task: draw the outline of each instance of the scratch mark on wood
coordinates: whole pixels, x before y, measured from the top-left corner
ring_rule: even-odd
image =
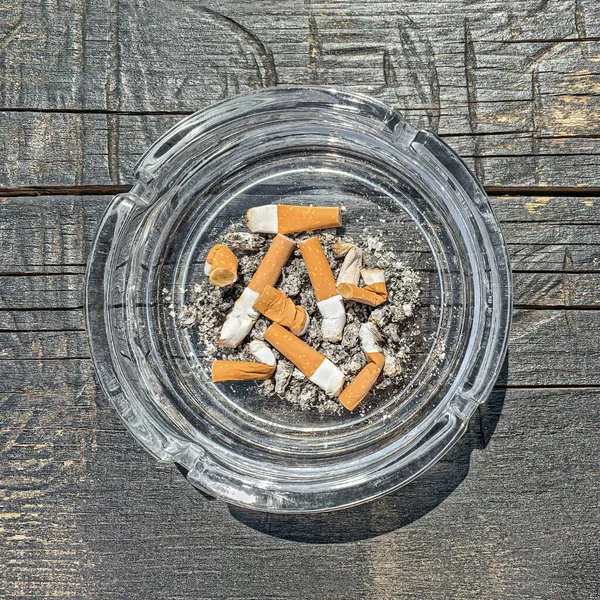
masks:
[[[307,66],[311,71],[310,78],[313,83],[317,83],[320,76],[318,67],[321,59],[322,51],[322,46],[318,27],[315,15],[313,11],[312,5],[310,0],[305,0],[305,4],[308,9],[308,20],[309,34],[307,39],[308,45],[309,57]]]
[[[575,25],[578,39],[582,40],[587,39],[586,30],[585,14],[583,9],[581,5],[581,0],[574,0],[574,13]],[[579,45],[583,58],[589,58],[589,49],[588,44],[583,43]]]
[[[108,30],[110,66],[107,71],[105,87],[107,110],[112,111],[116,110],[118,106],[118,93],[117,89],[119,76],[121,59],[120,54],[120,48],[118,40],[118,12],[112,1],[109,7],[109,32]],[[115,182],[119,181],[119,173],[118,122],[119,124],[118,115],[112,114],[107,114],[107,142],[108,172],[110,181]]]
[[[464,64],[468,105],[468,120],[471,133],[477,133],[478,126],[476,72],[477,64],[475,50],[467,18],[464,21]],[[484,167],[480,155],[480,137],[474,137],[474,163],[476,175],[481,182],[485,177]]]
[[[375,55],[381,52],[381,46],[347,46],[345,47],[333,47],[328,49],[327,54],[331,56],[351,56],[364,57],[370,55],[370,54]]]
[[[19,17],[15,24],[11,26],[9,30],[0,41],[0,50],[2,50],[8,46],[15,38],[19,34],[24,22],[23,12],[22,9]]]
[[[543,109],[539,79],[539,72],[537,66],[532,71],[531,82],[532,94],[531,115],[532,127],[531,148],[534,164],[534,180],[536,185],[540,183],[539,163],[540,143],[538,136],[540,132],[540,120]]]
[[[276,86],[278,82],[278,77],[273,55],[269,47],[255,34],[240,23],[232,18],[209,8],[203,7],[203,11],[228,28],[236,35],[241,35],[244,39],[254,50],[253,58],[255,62],[256,70],[261,80],[258,87],[267,87]],[[257,63],[260,59],[260,64]]]
[[[0,429],[0,435],[6,436],[2,444],[2,454],[7,456],[7,454],[18,440],[19,437],[28,426],[34,414],[34,410],[27,410],[21,412],[17,415],[14,411],[9,421],[10,426]]]
[[[560,48],[562,41],[554,43],[552,42],[544,43],[544,45],[541,49],[527,57],[524,63],[524,70],[528,70],[535,65],[539,64],[543,59],[548,58],[547,54],[548,55]]]
[[[391,60],[389,49],[385,48],[383,54],[383,61],[382,65],[384,80],[385,85],[389,87],[393,87],[397,85],[397,76],[395,68]]]
[[[561,285],[562,289],[562,293],[565,306],[570,306],[573,304],[574,288],[572,277],[569,272],[573,269],[573,260],[568,246],[565,246],[563,262],[563,272]],[[572,311],[564,311],[566,325],[571,333],[575,333],[575,321]]]
[[[423,106],[433,106],[433,109],[427,109],[428,122],[428,127],[435,132],[439,130],[440,111],[440,87],[433,48],[428,39],[422,35],[417,25],[408,15],[402,14],[398,21],[398,30],[400,43],[409,78],[415,92]],[[387,77],[384,70],[384,79]],[[385,54],[384,56],[384,68],[385,66]]]
[[[88,51],[87,44],[87,37],[88,25],[87,21],[88,1],[84,0],[83,3],[81,12],[79,16],[79,27],[80,45],[81,49],[79,59],[79,68],[82,74],[84,73],[86,68],[87,55]],[[81,77],[78,88],[80,96],[84,105],[87,103],[86,82],[85,78]]]
[[[79,137],[78,142],[76,145],[76,150],[78,155],[77,166],[77,173],[76,180],[77,184],[83,184],[85,180],[85,148],[84,148],[86,137],[86,132],[85,115],[79,115],[77,122],[77,125]]]

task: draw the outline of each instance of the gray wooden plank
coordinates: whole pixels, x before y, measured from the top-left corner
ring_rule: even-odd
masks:
[[[77,185],[87,183],[106,183],[110,182],[107,143],[107,115],[100,114],[30,112],[0,112],[0,130],[2,134],[0,141],[0,186],[7,188],[34,185],[52,186],[57,185]]]
[[[18,276],[10,275],[0,276],[0,310],[43,310],[47,311],[79,308],[83,307],[83,275],[66,275],[62,274],[52,275],[41,274]]]
[[[74,110],[106,108],[106,73],[110,66],[108,49],[109,37],[109,4],[104,0],[69,0],[56,4],[48,4],[15,0],[5,0],[0,8],[0,60],[3,67],[3,76],[0,85],[0,95],[2,107],[24,109],[69,109]]]
[[[511,390],[494,394],[457,448],[432,470],[407,487],[375,503],[339,513],[306,517],[251,514],[201,497],[173,468],[157,463],[136,446],[100,400],[94,411],[94,388],[86,387],[79,396],[45,396],[39,411],[34,395],[0,395],[4,410],[15,416],[15,428],[1,440],[10,444],[2,468],[9,477],[3,478],[2,517],[5,561],[0,577],[6,597],[77,597],[182,599],[319,598],[483,599],[496,600],[595,598],[600,586],[597,569],[599,523],[589,508],[599,503],[596,462],[580,458],[597,456],[600,441],[597,416],[599,390]],[[54,412],[44,409],[56,402]]]
[[[0,361],[2,376],[0,383],[0,393],[28,393],[35,392],[44,394],[48,392],[63,391],[70,389],[79,389],[88,382],[93,381],[93,368],[89,358],[57,359],[44,357],[32,359],[17,359]],[[53,350],[42,347],[38,352],[52,354]],[[15,349],[15,353],[26,353],[20,345]],[[66,334],[61,331],[60,336],[65,340]]]
[[[600,310],[534,310],[522,309],[514,311],[509,347],[509,363],[508,382],[513,385],[600,385],[600,377],[595,373],[597,362],[600,358],[600,340],[598,336],[600,325]]]
[[[49,197],[37,197],[3,198],[0,203],[0,253],[3,257],[0,272],[22,271],[27,272],[56,272],[60,270],[69,273],[82,273],[101,218],[110,201],[109,196],[67,196]]]
[[[514,303],[518,306],[542,307],[557,307],[580,308],[600,307],[600,299],[598,293],[600,286],[600,273],[572,273],[568,272],[554,273],[519,272],[513,274]]]
[[[507,374],[504,384],[511,386],[600,386],[600,374],[597,367],[600,356],[600,310],[515,309],[510,337]],[[0,381],[0,392],[27,392],[52,389],[56,385],[77,375],[88,378],[92,375],[86,338],[83,331],[0,332],[0,366],[2,374]]]
[[[0,332],[0,360],[34,360],[90,358],[87,338],[84,331],[66,331],[54,331]]]
[[[55,273],[82,274],[98,224],[111,198],[107,196],[43,196],[39,197],[5,197],[0,202],[0,253],[3,257],[0,273]],[[495,196],[490,198],[500,222],[509,247],[512,266],[516,271],[545,272],[600,272],[600,220],[598,216],[598,199],[582,197],[553,197]],[[584,290],[593,291],[593,280],[577,276],[572,283],[576,287],[580,284]],[[526,289],[517,295],[521,297],[527,293]],[[577,303],[588,304],[588,300]]]
[[[593,197],[544,196],[542,193],[534,196],[518,195],[494,196],[490,198],[497,216],[504,226],[508,223],[541,223],[569,225],[578,224],[591,225],[600,223],[599,215],[600,199]]]
[[[37,310],[0,310],[0,331],[4,332],[65,331],[84,330],[84,320],[83,307],[73,309]]]
[[[597,62],[600,42],[587,32],[593,30],[597,10],[592,2],[568,0],[539,4],[538,0],[499,2],[484,0],[432,3],[421,0],[405,4],[382,0],[365,5],[355,0],[343,3],[315,2],[300,4],[285,0],[273,8],[231,0],[221,0],[202,6],[165,0],[149,3],[69,0],[68,5],[48,5],[11,0],[3,7],[1,59],[6,76],[0,84],[0,124],[10,142],[1,149],[0,187],[130,183],[133,163],[152,141],[179,117],[147,113],[191,112],[239,92],[275,84],[326,85],[369,93],[405,111],[409,122],[452,136],[447,139],[465,158],[486,186],[598,185]]]

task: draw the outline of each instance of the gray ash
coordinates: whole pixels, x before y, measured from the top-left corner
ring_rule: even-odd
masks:
[[[355,244],[363,250],[363,265],[368,268],[380,268],[385,270],[388,301],[376,308],[353,302],[346,302],[347,323],[341,343],[334,344],[323,341],[321,334],[321,321],[311,284],[298,248],[294,252],[284,269],[277,286],[298,304],[306,309],[311,319],[309,328],[302,339],[326,356],[346,374],[349,381],[367,364],[358,337],[359,326],[369,319],[376,324],[385,339],[381,345],[386,358],[383,374],[371,394],[384,389],[387,396],[402,388],[404,382],[414,371],[416,361],[414,355],[422,336],[416,318],[421,292],[421,279],[416,272],[402,263],[397,254],[386,248],[382,235],[367,235],[360,240],[327,232],[318,235],[336,277],[343,260],[334,258],[331,248],[333,243],[341,241]],[[264,317],[259,318],[247,340],[235,350],[217,347],[218,334],[227,314],[248,283],[263,257],[270,241],[269,237],[240,230],[235,224],[217,242],[227,244],[239,258],[239,280],[232,286],[217,289],[205,277],[188,290],[188,301],[180,311],[179,320],[182,327],[194,330],[199,341],[198,355],[209,367],[214,359],[252,360],[247,348],[249,340],[262,338],[270,322]],[[286,359],[274,350],[278,360],[275,378],[257,384],[259,392],[265,396],[278,395],[303,410],[312,409],[321,413],[336,414],[344,410],[338,400],[329,398]],[[297,242],[311,236],[297,236]]]

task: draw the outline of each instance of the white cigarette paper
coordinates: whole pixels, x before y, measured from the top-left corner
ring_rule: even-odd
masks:
[[[346,314],[342,296],[337,295],[316,303],[322,317],[322,335],[324,340],[333,343],[341,341],[343,336],[343,332],[346,322]]]
[[[220,332],[219,345],[226,347],[235,348],[241,343],[251,330],[260,314],[252,307],[259,294],[247,287],[235,303],[232,309],[224,323]]]
[[[273,352],[264,341],[258,340],[253,340],[249,345],[249,351],[258,361],[266,364],[272,366],[276,366],[276,360],[275,356]]]
[[[247,225],[250,231],[271,234],[276,234],[278,231],[278,220],[277,205],[265,205],[263,206],[255,207],[248,210],[247,215]]]
[[[346,251],[344,260],[341,267],[336,281],[336,285],[343,283],[358,285],[360,277],[362,264],[362,251],[354,245],[350,245],[351,247]]]
[[[362,348],[365,353],[382,352],[381,348],[378,343],[384,339],[374,323],[368,322],[362,324],[359,330],[359,339],[360,339]]]
[[[329,397],[333,397],[339,394],[343,386],[345,379],[343,372],[334,364],[328,359],[326,357],[309,379],[313,383],[323,389]]]
[[[364,282],[368,286],[377,283],[385,283],[385,277],[383,269],[378,269],[375,268],[371,269],[361,269],[360,274]]]

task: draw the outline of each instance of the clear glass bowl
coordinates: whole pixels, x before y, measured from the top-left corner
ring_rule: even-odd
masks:
[[[186,118],[157,141],[138,163],[132,190],[115,198],[104,216],[92,250],[86,281],[87,328],[96,372],[102,388],[135,438],[159,460],[181,464],[193,486],[226,501],[253,509],[275,512],[307,512],[337,509],[373,499],[402,486],[436,462],[460,438],[477,406],[485,400],[500,370],[506,348],[511,310],[511,280],[506,248],[487,196],[460,159],[436,135],[410,127],[399,113],[370,98],[328,89],[310,88],[271,88],[233,98]],[[175,315],[186,302],[186,293],[201,276],[206,251],[231,222],[239,220],[249,207],[272,202],[345,204],[344,233],[359,237],[365,223],[382,230],[386,240],[423,278],[424,300],[417,316],[424,336],[412,375],[399,393],[378,395],[360,411],[330,416],[302,410],[278,397],[264,398],[253,384],[215,385],[197,355],[195,333],[182,328]],[[165,288],[175,308],[166,307]]]

